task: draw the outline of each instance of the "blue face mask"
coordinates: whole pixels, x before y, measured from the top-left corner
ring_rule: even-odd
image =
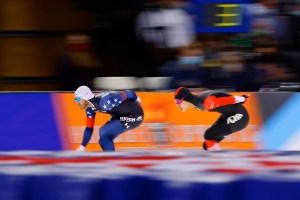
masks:
[[[290,14],[296,16],[300,16],[300,11],[294,11],[290,12]]]
[[[276,9],[268,9],[265,14],[268,14],[273,15],[278,14],[278,10]]]
[[[195,56],[191,57],[182,57],[179,59],[179,63],[182,64],[188,64],[186,65],[195,64],[200,64],[204,62],[204,57],[202,56]]]

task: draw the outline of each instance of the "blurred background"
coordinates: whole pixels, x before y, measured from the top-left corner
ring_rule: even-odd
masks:
[[[135,89],[139,91],[168,90],[183,85],[189,87],[223,88],[232,91],[269,91],[286,90],[299,91],[300,69],[298,65],[300,58],[300,1],[296,0],[130,0],[107,1],[86,0],[0,0],[0,7],[0,91],[74,91],[79,85],[86,85],[95,90]]]
[[[0,145],[0,200],[22,199],[65,200],[99,199],[162,200],[170,199],[203,200],[222,199],[251,200],[270,199],[274,200],[299,199],[300,171],[300,130],[298,117],[300,110],[300,93],[280,92],[276,91],[300,91],[300,0],[101,0],[0,0],[0,94],[0,105],[15,105],[2,107]],[[142,125],[137,129],[127,132],[116,139],[117,153],[99,154],[98,129],[110,116],[96,118],[93,139],[84,155],[74,151],[81,142],[83,130],[86,126],[86,116],[73,101],[73,92],[79,85],[86,85],[95,90],[112,90],[135,89],[141,98],[146,115]],[[183,85],[192,88],[224,89],[238,94],[248,90],[252,99],[245,105],[251,116],[249,124],[246,129],[227,138],[222,142],[223,152],[201,152],[204,131],[215,121],[218,113],[206,113],[196,110],[183,114],[174,103],[173,89]],[[225,151],[232,148],[240,151]],[[46,92],[42,91],[63,91],[67,92]]]

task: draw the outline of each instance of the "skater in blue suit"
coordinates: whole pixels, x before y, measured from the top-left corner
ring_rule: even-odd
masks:
[[[144,118],[144,113],[140,103],[142,103],[140,99],[133,90],[125,90],[121,92],[112,92],[102,93],[95,95],[92,92],[87,86],[80,86],[75,92],[75,100],[80,109],[85,109],[87,118],[86,125],[83,135],[82,144],[78,147],[77,151],[85,151],[85,147],[89,142],[91,138],[94,127],[96,112],[106,113],[111,115],[111,119],[104,124],[99,130],[99,137],[100,135],[99,143],[103,151],[115,151],[114,140],[117,136],[129,130],[131,130],[139,126],[142,122]]]

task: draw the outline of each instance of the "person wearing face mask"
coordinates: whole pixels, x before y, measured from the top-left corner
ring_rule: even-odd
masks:
[[[195,108],[199,109],[203,111],[212,112],[217,112],[222,115],[213,123],[211,127],[206,130],[204,136],[203,149],[205,150],[216,151],[221,149],[219,143],[227,136],[235,132],[239,131],[243,129],[248,125],[249,121],[249,115],[246,109],[243,104],[246,103],[250,95],[246,94],[241,96],[235,96],[228,93],[223,92],[219,91],[209,90],[204,91],[197,95],[192,94],[188,88],[184,87],[179,87],[175,93],[175,102],[182,111],[184,112],[191,108]]]
[[[97,76],[101,73],[103,73],[103,67],[98,57],[94,52],[92,43],[89,35],[85,34],[68,34],[65,38],[65,50],[62,54],[58,55],[57,61],[58,67],[59,79],[61,86],[61,90],[68,91],[72,91],[77,86],[76,82],[77,83],[84,85],[90,84],[92,79]],[[102,70],[100,73],[100,68]]]
[[[204,73],[204,69],[203,71],[202,65],[205,59],[204,58],[204,54],[203,49],[201,43],[197,42],[195,42],[190,45],[186,47],[181,48],[179,55],[178,55],[173,76],[172,87],[172,88],[176,88],[181,85],[185,85],[189,87],[201,87],[203,83]]]
[[[183,57],[179,58],[179,64],[186,65],[199,65],[203,63],[204,61],[204,56],[200,56],[200,55],[198,56],[191,56]]]

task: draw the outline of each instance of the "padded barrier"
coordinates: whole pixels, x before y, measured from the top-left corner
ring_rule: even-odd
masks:
[[[18,199],[51,200],[63,200],[67,199],[78,200],[94,200],[98,199],[109,200],[138,200],[142,199],[147,200],[195,200],[199,199],[206,200],[246,200],[269,199],[275,200],[284,199],[300,199],[299,189],[300,185],[300,163],[299,158],[300,152],[268,151],[226,151],[214,152],[192,151],[138,152],[117,152],[113,153],[93,152],[87,152],[81,153],[64,151],[58,152],[17,151],[13,152],[0,152],[0,200]]]

